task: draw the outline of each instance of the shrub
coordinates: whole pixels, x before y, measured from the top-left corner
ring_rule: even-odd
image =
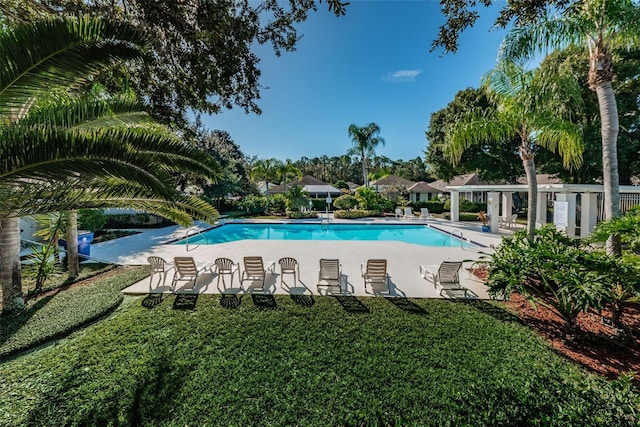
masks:
[[[268,200],[269,206],[269,211],[279,213],[285,213],[286,209],[287,202],[286,198],[284,194],[275,194],[270,196]]]
[[[327,207],[326,198],[313,198],[315,199],[310,199],[312,203],[312,210],[321,211],[325,211]]]
[[[359,207],[364,210],[372,210],[381,211],[385,210],[392,211],[395,205],[394,203],[385,198],[380,194],[369,188],[361,187],[356,191],[355,196],[359,203]]]
[[[344,219],[355,219],[367,217],[371,217],[380,216],[382,212],[374,210],[339,210],[334,212],[334,217]]]
[[[319,217],[316,211],[307,212],[297,211],[287,211],[287,217],[293,219],[315,218]]]
[[[468,212],[459,212],[459,221],[479,221],[478,216],[476,213]],[[450,212],[444,212],[442,215],[443,219],[445,219],[449,220],[451,216]]]
[[[576,328],[576,319],[578,314],[591,308],[600,310],[606,301],[611,299],[610,292],[613,285],[619,282],[621,272],[614,260],[601,251],[585,251],[581,240],[567,237],[550,225],[536,230],[534,241],[528,241],[525,230],[514,233],[513,237],[503,239],[502,243],[490,257],[488,286],[490,295],[506,297],[517,291],[534,303],[539,303],[552,308],[565,320],[570,329]]]
[[[78,228],[83,230],[87,230],[93,232],[103,228],[107,222],[107,217],[103,209],[83,209],[78,212]]]
[[[414,203],[414,207],[417,209],[423,208],[427,208],[430,213],[442,214],[444,211],[444,207],[445,201],[437,200],[429,200],[427,201],[421,201]]]
[[[476,204],[473,202],[461,197],[459,200],[459,212],[478,212],[479,210]],[[447,199],[444,204],[444,211],[450,211],[451,207],[451,199]]]
[[[333,204],[336,209],[341,210],[350,210],[355,208],[358,204],[358,200],[356,197],[349,195],[342,195],[335,199]]]
[[[267,198],[263,196],[257,196],[249,195],[244,198],[239,202],[238,207],[246,212],[254,214],[265,213],[267,208]]]

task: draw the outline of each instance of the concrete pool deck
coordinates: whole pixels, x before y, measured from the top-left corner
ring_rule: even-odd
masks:
[[[469,297],[484,299],[488,298],[484,284],[470,275],[467,269],[484,253],[492,252],[490,245],[498,245],[504,235],[512,234],[511,230],[501,230],[501,234],[483,233],[477,223],[453,223],[440,219],[418,220],[400,220],[389,217],[365,221],[371,223],[402,224],[426,224],[446,232],[462,233],[465,239],[484,245],[469,248],[453,247],[430,247],[393,241],[323,241],[247,240],[208,245],[177,245],[169,243],[185,237],[188,231],[208,228],[207,223],[187,228],[175,226],[158,229],[144,230],[139,234],[92,245],[91,256],[98,259],[125,265],[148,265],[147,256],[159,256],[169,261],[178,256],[190,256],[200,264],[211,263],[218,257],[225,257],[241,264],[244,256],[262,256],[265,262],[272,261],[277,264],[273,274],[267,274],[266,293],[274,294],[307,295],[332,294],[326,287],[317,288],[320,258],[338,258],[341,264],[344,284],[342,294],[357,296],[373,295],[420,298],[442,298],[438,289],[420,275],[420,265],[437,265],[443,261],[465,261],[460,277],[462,285],[470,290]],[[221,279],[219,286],[217,274],[207,270],[199,277],[195,292],[212,294],[239,294],[255,292],[250,281],[245,281],[241,288],[237,273],[231,285],[226,277],[224,286]],[[365,289],[361,273],[361,267],[370,258],[387,258],[390,289]],[[169,293],[173,274],[172,268],[165,279],[156,274],[152,283],[149,277],[127,288],[122,292],[129,294]],[[293,276],[287,275],[281,284],[280,269],[277,261],[283,257],[295,257],[299,263],[300,275],[297,283],[293,283]],[[364,222],[360,221],[344,221],[331,219],[331,223]]]

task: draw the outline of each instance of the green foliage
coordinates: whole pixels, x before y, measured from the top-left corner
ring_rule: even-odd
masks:
[[[382,195],[370,188],[361,187],[356,191],[355,196],[358,201],[360,208],[364,210],[392,211],[395,205],[394,203],[387,199]]]
[[[254,214],[260,213],[261,214],[265,213],[267,209],[267,198],[262,196],[255,196],[251,195],[243,198],[238,204],[239,209],[243,210],[246,212]]]
[[[302,208],[307,208],[309,200],[306,193],[304,191],[302,186],[296,185],[289,189],[285,195],[286,206],[288,210],[299,210]]]
[[[459,212],[459,221],[479,221],[479,219],[477,213],[467,212]],[[451,213],[448,211],[442,214],[442,218],[448,220],[451,218]]]
[[[78,225],[79,229],[86,230],[94,232],[98,230],[103,228],[107,222],[107,217],[103,209],[83,209],[78,212]]]
[[[347,195],[342,195],[334,200],[333,204],[336,209],[343,210],[349,210],[353,209],[358,206],[359,201],[355,196]]]
[[[473,202],[465,198],[461,197],[459,199],[459,212],[478,212],[479,210],[477,205]],[[451,207],[451,199],[447,199],[444,203],[444,208],[443,206],[444,211],[450,211]]]
[[[37,246],[31,244],[31,249],[32,253],[30,258],[37,268],[28,270],[29,274],[35,281],[35,287],[36,291],[41,290],[47,278],[57,271],[57,261],[56,257],[58,252],[56,247],[48,244]]]
[[[300,219],[313,218],[317,218],[319,214],[315,211],[308,212],[304,211],[287,211],[287,217],[291,219]]]
[[[280,213],[284,213],[286,210],[287,202],[285,194],[274,194],[268,198],[268,204],[270,212]]]
[[[441,214],[444,212],[444,207],[445,201],[439,200],[430,200],[426,201],[420,201],[413,204],[416,209],[424,208],[423,207],[428,209],[430,213],[434,213]]]
[[[0,358],[32,347],[54,338],[64,336],[84,325],[107,314],[120,304],[123,298],[121,290],[142,279],[148,275],[148,268],[128,268],[121,273],[84,286],[69,289],[63,292],[44,297],[29,305],[27,309],[15,316],[0,316]]]
[[[562,234],[550,225],[537,230],[533,241],[528,240],[524,231],[515,232],[513,237],[505,238],[502,243],[490,257],[489,293],[494,296],[508,297],[512,292],[519,292],[532,301],[553,308],[567,323],[570,328],[574,328],[577,315],[590,309],[600,310],[606,302],[613,302],[617,306],[620,296],[616,297],[619,287],[627,288],[631,293],[637,293],[640,274],[625,262],[611,257],[600,251],[586,251],[583,247],[584,243],[579,239],[572,239]]]
[[[338,210],[334,212],[334,218],[347,219],[356,219],[370,217],[376,217],[381,215],[381,212],[376,210]]]
[[[624,248],[636,254],[640,254],[640,206],[636,206],[627,211],[623,216],[612,218],[611,220],[600,222],[596,227],[588,239],[593,242],[606,241],[609,236],[613,234],[619,234]]]
[[[334,187],[338,188],[339,189],[349,190],[349,186],[344,180],[340,179],[335,182]]]
[[[627,426],[636,424],[640,397],[627,375],[614,382],[587,373],[559,356],[531,330],[515,321],[498,306],[480,301],[461,303],[431,299],[315,297],[303,301],[279,294],[270,299],[276,308],[266,309],[261,298],[244,297],[234,309],[224,308],[232,296],[199,295],[194,310],[178,309],[181,296],[133,298],[112,316],[64,342],[0,364],[1,426],[46,425],[215,425],[230,421],[233,425],[316,426],[466,425],[481,426],[535,425],[546,426]]]

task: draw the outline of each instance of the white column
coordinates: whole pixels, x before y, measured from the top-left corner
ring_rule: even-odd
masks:
[[[556,201],[561,202],[567,202],[567,220],[566,224],[557,225],[558,230],[564,231],[568,237],[575,237],[576,201],[576,193],[557,193],[556,196]]]
[[[498,218],[499,210],[500,192],[488,192],[487,197],[487,212],[490,216],[490,229],[492,233],[498,233]]]
[[[548,192],[538,192],[537,197],[536,228],[545,225],[547,222],[547,204]]]
[[[513,192],[503,192],[502,195],[502,207],[501,216],[503,219],[507,219],[512,215],[513,209],[512,211],[513,203],[513,197],[512,199]]]
[[[451,219],[450,217],[451,222],[458,222],[459,220],[459,193],[456,191],[452,191],[451,194],[450,215]]]
[[[581,226],[580,237],[585,238],[589,236],[597,224],[597,215],[598,211],[597,200],[598,193],[581,193]]]

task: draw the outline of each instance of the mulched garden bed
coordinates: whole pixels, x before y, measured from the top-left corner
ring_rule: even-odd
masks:
[[[508,308],[515,312],[525,323],[550,342],[554,349],[564,356],[582,365],[588,369],[612,379],[616,378],[621,374],[631,372],[640,372],[640,305],[636,304],[626,307],[621,322],[633,332],[630,342],[622,343],[616,336],[617,331],[602,320],[609,318],[610,313],[605,311],[601,314],[594,312],[582,313],[578,316],[577,323],[579,330],[571,334],[565,327],[565,322],[552,310],[539,305],[535,308],[519,294],[514,294],[506,304]],[[636,376],[634,383],[640,386],[640,376]]]

